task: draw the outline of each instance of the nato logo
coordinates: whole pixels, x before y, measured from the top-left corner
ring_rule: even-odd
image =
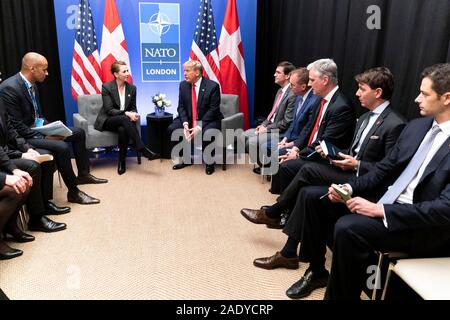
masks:
[[[180,44],[180,26],[179,3],[139,3],[140,34],[141,50],[142,78],[142,82],[150,82],[155,81],[160,82],[181,81]]]

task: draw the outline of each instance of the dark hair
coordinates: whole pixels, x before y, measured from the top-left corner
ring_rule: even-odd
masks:
[[[309,79],[309,72],[307,68],[301,67],[303,68],[297,68],[290,72],[290,75],[296,74],[298,76],[298,80],[297,84],[300,85],[304,84],[308,85]]]
[[[123,61],[116,61],[111,65],[111,69],[110,70],[113,75],[114,75],[115,72],[119,72],[120,70],[120,66],[126,66],[127,64]]]
[[[359,74],[354,77],[357,82],[366,84],[373,90],[378,88],[382,89],[382,93],[381,98],[385,100],[389,100],[392,96],[394,88],[394,80],[393,76],[391,72],[388,68],[384,67],[376,67],[363,72],[363,73]]]
[[[285,75],[289,75],[295,68],[295,67],[291,62],[287,61],[283,61],[279,63],[278,63],[277,67],[283,67],[283,71]]]
[[[424,70],[422,73],[422,78],[429,78],[432,82],[432,89],[440,96],[450,91],[450,63],[439,63],[441,64],[436,64],[426,68]]]

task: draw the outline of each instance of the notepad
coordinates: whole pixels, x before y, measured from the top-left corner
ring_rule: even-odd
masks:
[[[342,202],[346,203],[346,202],[352,198],[348,191],[344,189],[344,188],[339,185],[335,184],[331,184],[331,187],[339,194],[342,199]]]
[[[338,155],[338,151],[336,151],[335,146],[330,143],[325,141],[326,140],[322,140],[320,143],[320,146],[326,157],[332,160],[338,160],[343,159]]]
[[[52,161],[54,159],[53,155],[49,154],[43,154],[33,157],[33,160],[39,163],[40,164],[47,161]]]
[[[44,135],[49,136],[60,136],[67,137],[72,135],[72,131],[59,120],[57,121],[56,121],[40,127],[36,127],[30,128],[33,130],[39,132]]]

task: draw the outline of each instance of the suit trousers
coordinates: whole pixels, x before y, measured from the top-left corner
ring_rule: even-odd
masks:
[[[64,141],[39,138],[27,139],[28,143],[37,148],[48,150],[52,153],[55,159],[56,165],[69,191],[77,190],[76,178],[71,161],[71,152],[68,142],[72,143],[73,151],[78,169],[78,175],[80,176],[88,174],[90,170],[89,156],[87,151],[85,142],[86,138],[84,130],[77,128],[71,128],[73,134],[65,139]]]
[[[17,194],[13,188],[5,185],[0,191],[0,233],[2,232],[7,222],[12,223],[11,219],[17,216],[16,214],[21,206],[25,201],[27,197],[29,190],[22,194]]]
[[[280,164],[278,172],[272,176],[271,185],[271,193],[277,194],[281,194],[293,180],[299,171],[309,160],[300,158],[286,161]]]
[[[327,299],[359,299],[363,286],[370,282],[370,278],[373,274],[373,270],[370,266],[376,266],[375,250],[386,251],[397,251],[408,252],[410,247],[410,237],[409,232],[389,232],[380,218],[372,218],[356,214],[351,214],[344,203],[332,203],[327,197],[319,201],[319,197],[327,192],[328,187],[309,186],[302,189],[297,202],[302,220],[300,228],[297,232],[288,229],[282,230],[289,236],[301,242],[299,257],[301,261],[310,262],[310,268],[314,270],[320,270],[324,268],[326,249],[328,244],[333,251],[333,258],[326,296]]]
[[[195,141],[187,142],[184,138],[179,135],[175,134],[172,140],[172,133],[176,130],[181,130],[180,133],[181,135],[183,128],[183,124],[180,118],[175,118],[173,122],[169,126],[167,130],[168,137],[170,137],[171,139],[170,143],[172,151],[175,146],[180,143],[186,143],[190,144],[191,156],[194,152],[195,145],[194,144]],[[204,151],[210,144],[214,142],[214,139],[207,141],[204,137],[206,132],[211,129],[220,131],[221,127],[221,120],[215,121],[202,124],[202,150]],[[171,151],[171,158],[182,157],[184,158],[182,149],[179,154],[173,154]],[[211,153],[214,158],[215,152],[214,148]],[[207,164],[211,163],[207,163],[205,157],[202,157]]]
[[[346,299],[359,300],[362,291],[365,285],[371,290],[375,279],[373,278],[376,262],[375,250],[383,252],[395,251],[396,252],[410,252],[412,235],[408,231],[396,232],[390,232],[383,224],[382,219],[369,217],[357,214],[349,214],[340,218],[336,223],[334,228],[333,251],[333,259],[331,269],[330,278],[325,297],[328,299]]]
[[[325,159],[312,162],[307,162],[302,166],[293,179],[277,199],[277,202],[286,208],[289,208],[291,212],[291,216],[295,216],[295,206],[300,190],[306,186],[328,186],[332,183],[339,183],[337,184],[348,182],[354,175],[354,171],[344,171],[331,165]],[[286,225],[290,222],[288,221]]]
[[[116,132],[118,133],[119,151],[119,161],[125,161],[127,152],[128,144],[131,141],[135,146],[138,151],[142,150],[145,146],[141,139],[135,123],[130,120],[130,118],[124,115],[120,115],[116,116],[111,116],[104,122],[103,129],[109,131]]]
[[[44,202],[50,200],[48,193],[48,190],[53,188],[53,170],[48,170],[47,168],[43,171],[40,164],[32,160],[24,159],[10,159],[20,170],[25,171],[29,173],[33,180],[33,184],[29,193],[28,197],[26,201],[28,211],[30,215],[35,216],[40,216],[45,215],[45,211]],[[43,190],[46,190],[45,195]],[[51,186],[47,184],[52,183]]]

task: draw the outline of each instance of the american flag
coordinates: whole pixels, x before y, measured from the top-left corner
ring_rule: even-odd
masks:
[[[204,75],[210,79],[220,83],[220,72],[218,50],[217,51],[218,44],[216,36],[211,0],[201,0],[200,8],[198,13],[197,22],[190,53],[190,59],[199,61],[202,63],[204,70]]]
[[[75,36],[72,68],[71,89],[73,98],[76,100],[79,95],[84,95],[100,93],[102,84],[100,76],[100,62],[97,41],[89,0],[80,0],[79,7],[78,25]]]

